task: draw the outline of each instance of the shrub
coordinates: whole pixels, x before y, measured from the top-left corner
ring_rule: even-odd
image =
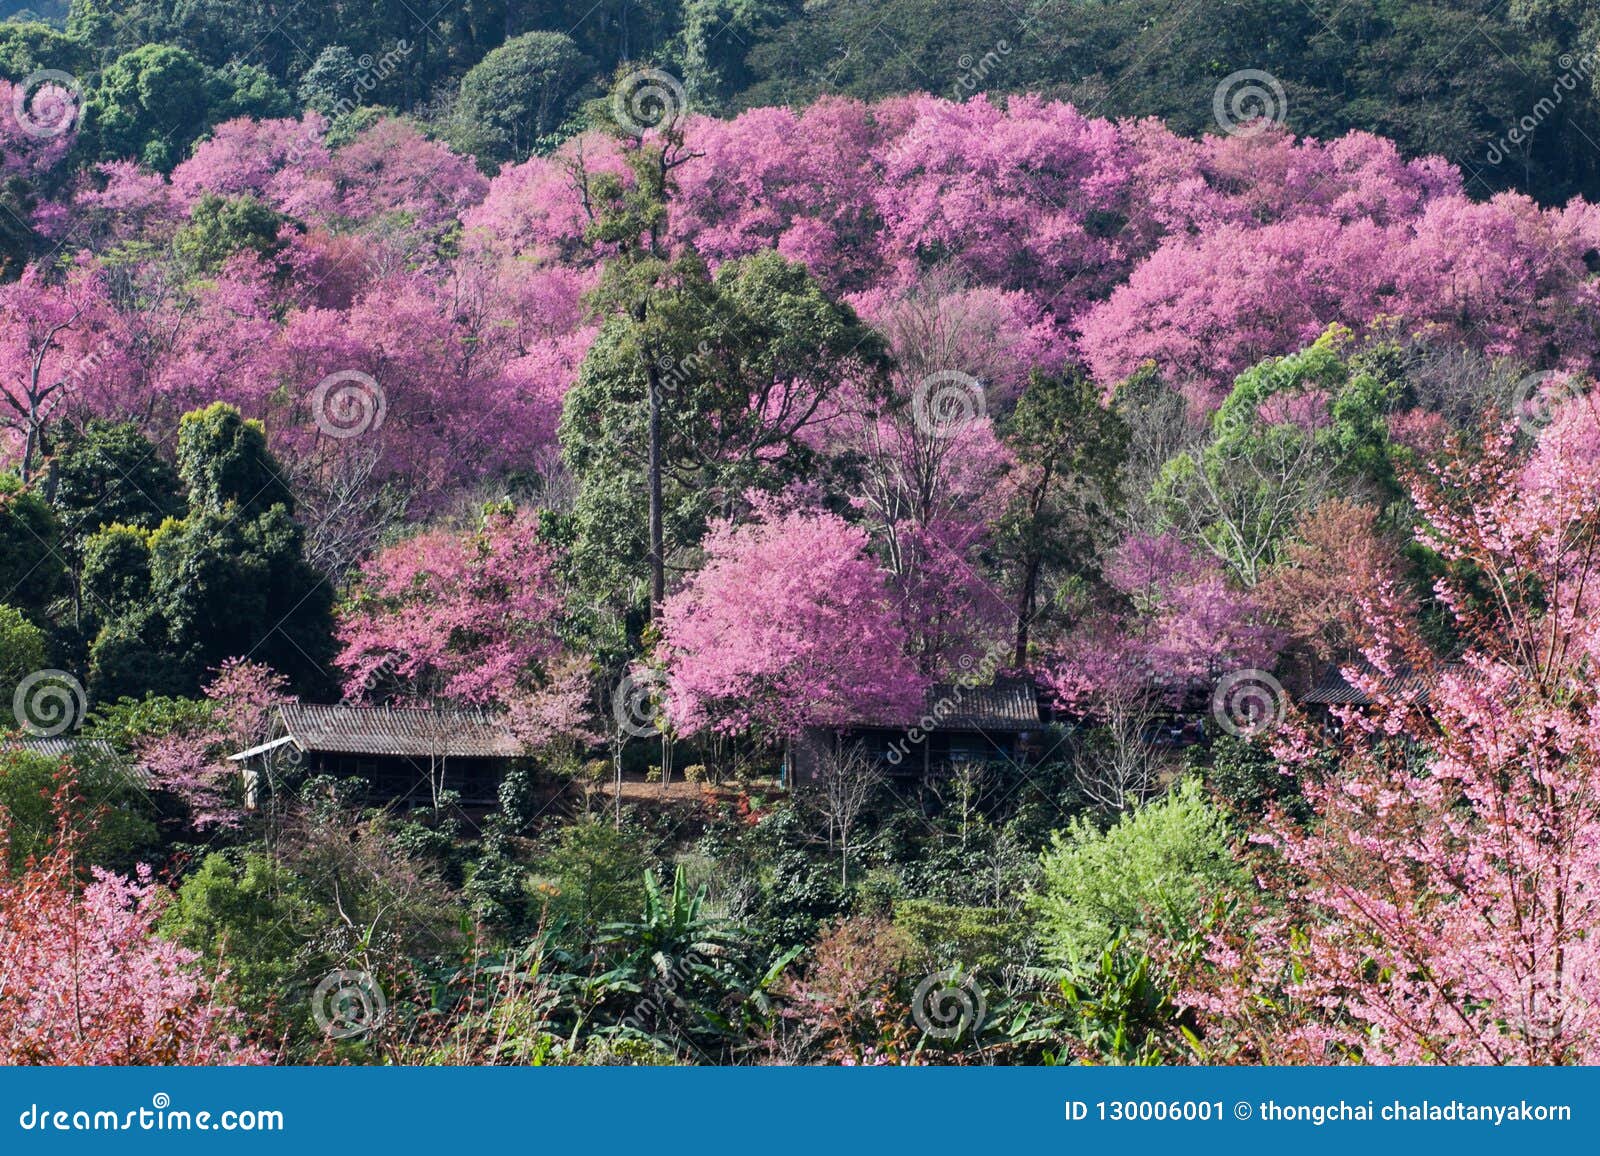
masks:
[[[1043,881],[1031,900],[1046,956],[1069,968],[1093,966],[1121,933],[1134,942],[1150,936],[1183,940],[1198,928],[1210,899],[1245,884],[1243,872],[1231,856],[1229,830],[1221,812],[1205,799],[1198,781],[1189,777],[1166,796],[1123,816],[1116,824],[1102,831],[1081,817],[1053,836],[1050,850],[1043,856]]]

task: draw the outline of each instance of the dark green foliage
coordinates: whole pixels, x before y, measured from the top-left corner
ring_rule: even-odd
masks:
[[[61,526],[50,506],[37,491],[24,487],[14,475],[0,473],[0,596],[36,624],[46,625],[54,601],[67,591],[68,574],[61,548]]]
[[[600,955],[608,969],[594,980],[591,990],[601,1004],[592,1014],[608,1033],[644,1036],[688,1060],[727,1060],[734,1043],[759,1026],[772,1010],[767,991],[798,951],[774,953],[765,948],[749,927],[704,913],[705,886],[691,893],[680,865],[669,893],[663,890],[651,871],[644,876],[644,912],[637,919],[604,927]]]
[[[163,693],[195,694],[209,673],[230,657],[249,655],[286,674],[301,693],[323,692],[332,684],[332,590],[303,559],[303,531],[293,517],[293,497],[257,423],[243,421],[235,409],[220,403],[182,418],[177,453],[179,474],[189,488],[187,513],[147,532],[117,525],[89,538],[84,548],[84,590],[105,620],[91,648],[91,684],[98,698],[136,696],[151,688]]]
[[[652,859],[646,840],[635,830],[586,817],[556,832],[551,847],[534,863],[534,892],[550,918],[570,927],[570,938],[580,947],[588,944],[603,926],[635,917],[646,903],[642,879]]]
[[[175,469],[134,424],[93,419],[84,426],[67,429],[50,464],[47,488],[68,543],[74,543],[113,523],[154,530],[166,517],[180,515],[184,507],[182,483]]]
[[[32,673],[46,667],[46,636],[43,630],[31,622],[16,608],[0,602],[0,698],[7,701],[20,680]]]
[[[669,557],[699,540],[712,513],[728,509],[749,489],[776,490],[811,471],[816,459],[800,437],[821,405],[852,372],[869,376],[885,363],[882,341],[846,305],[833,301],[803,267],[769,251],[722,265],[713,279],[698,258],[610,267],[599,299],[609,315],[566,399],[561,428],[563,451],[579,482],[573,557],[583,579],[614,590],[641,576],[648,547],[646,462],[648,374],[655,371],[662,377],[665,540]],[[621,212],[629,228],[654,216],[649,207]],[[752,398],[781,402],[780,388],[796,390],[788,405],[762,405]]]
[[[347,48],[341,45],[330,45],[322,50],[300,78],[297,94],[302,105],[331,117],[359,103],[356,99],[361,71],[356,56]]]
[[[1124,1065],[1152,1065],[1173,1061],[1174,1045],[1186,1037],[1173,998],[1154,974],[1150,956],[1131,950],[1119,938],[1104,949],[1095,968],[1062,983],[1062,992],[1069,1010],[1068,1025],[1094,1062]]]
[[[592,71],[594,62],[582,54],[571,37],[559,32],[530,32],[509,40],[486,56],[463,77],[455,115],[464,135],[458,142],[481,159],[511,163],[527,159],[542,139],[554,132],[571,109],[578,88]]]
[[[85,44],[59,29],[45,23],[12,19],[0,24],[0,77],[17,82],[42,69],[54,69],[81,76],[92,64],[92,57]]]
[[[166,43],[145,43],[107,65],[84,103],[79,146],[92,159],[134,159],[166,172],[187,156],[192,142],[213,125],[238,116],[286,116],[294,108],[286,93],[257,67],[242,64],[215,70],[181,48]]]
[[[1278,805],[1297,818],[1304,818],[1309,809],[1301,793],[1298,779],[1281,771],[1277,759],[1259,742],[1224,734],[1216,737],[1209,746],[1190,755],[1190,766],[1201,774],[1208,789],[1235,817],[1248,826],[1258,821],[1271,806]]]
[[[173,238],[173,250],[192,274],[203,276],[217,273],[229,258],[242,251],[249,250],[264,258],[271,259],[281,251],[285,243],[279,233],[284,220],[278,213],[251,196],[229,198],[207,193],[194,206],[188,223]]]
[[[335,918],[333,912],[323,909],[293,872],[261,853],[247,852],[238,855],[211,853],[183,883],[161,921],[161,932],[214,964],[219,962],[228,971],[228,988],[238,1005],[258,1016],[269,1016],[290,1026],[311,1030],[309,991],[334,962],[315,948],[321,930]]]
[[[1020,468],[1018,493],[997,526],[997,543],[1015,571],[1017,631],[1013,662],[1020,669],[1028,664],[1028,646],[1034,624],[1046,625],[1054,608],[1048,592],[1061,582],[1090,578],[1097,553],[1112,532],[1112,518],[1120,505],[1120,475],[1127,457],[1129,434],[1126,422],[1101,402],[1097,388],[1085,376],[1047,377],[1035,374],[1011,415],[1003,422],[1002,433]]]
[[[792,806],[780,806],[753,826],[738,825],[714,830],[701,841],[700,849],[718,862],[714,878],[718,897],[731,915],[761,926],[776,944],[803,944],[814,938],[820,925],[848,911],[851,897],[840,885],[836,865],[813,848],[806,829]]]

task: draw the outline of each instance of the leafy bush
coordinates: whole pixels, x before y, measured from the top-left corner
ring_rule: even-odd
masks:
[[[1206,784],[1224,807],[1245,821],[1258,819],[1276,802],[1291,814],[1302,818],[1307,810],[1297,779],[1280,771],[1278,761],[1261,745],[1236,736],[1220,735],[1212,742],[1203,762],[1198,758],[1191,762],[1191,769],[1200,771]]]
[[[557,832],[549,849],[535,864],[534,872],[549,915],[570,925],[577,939],[588,942],[603,925],[637,918],[646,903],[642,877],[652,861],[642,835],[626,827],[619,829],[605,821],[586,816]]]
[[[1046,955],[1070,969],[1094,964],[1119,936],[1126,933],[1133,942],[1150,935],[1184,940],[1199,923],[1211,897],[1242,886],[1247,879],[1231,855],[1229,829],[1221,812],[1204,798],[1199,781],[1190,777],[1163,798],[1148,803],[1103,831],[1081,818],[1053,836],[1051,849],[1043,857],[1043,881],[1031,900]]]
[[[8,818],[9,867],[17,872],[30,857],[37,858],[47,850],[59,821],[66,815],[81,833],[79,852],[88,864],[116,871],[131,872],[139,862],[153,858],[159,845],[154,808],[120,765],[86,750],[72,760],[77,794],[60,814],[52,799],[64,767],[61,759],[21,750],[0,750],[0,809]]]
[[[309,991],[337,963],[313,947],[336,916],[316,903],[303,883],[287,867],[256,851],[236,857],[218,853],[209,854],[180,887],[175,900],[164,914],[158,929],[166,937],[196,952],[203,960],[226,971],[226,985],[240,1007],[256,1016],[272,1016],[282,1033],[297,1026],[310,1031]]]

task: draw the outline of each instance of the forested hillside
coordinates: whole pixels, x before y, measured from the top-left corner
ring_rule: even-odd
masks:
[[[450,3],[425,19],[408,4],[79,0],[0,23],[0,680],[0,1060],[30,1063],[688,1064],[1594,1062],[1600,1053],[1592,927],[1600,884],[1600,394],[1600,189],[1595,186],[1594,16],[1581,6],[864,3]]]

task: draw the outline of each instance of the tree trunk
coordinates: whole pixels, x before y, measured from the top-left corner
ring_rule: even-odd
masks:
[[[622,765],[620,751],[614,758],[614,826],[620,830],[620,814],[622,794]]]
[[[665,595],[662,475],[661,414],[662,403],[660,374],[652,358],[647,364],[649,391],[649,445],[648,449],[649,495],[649,560],[651,575],[650,617],[652,621],[658,617]]]
[[[1031,621],[1037,594],[1037,585],[1040,568],[1040,557],[1036,553],[1029,556],[1025,563],[1023,580],[1017,606],[1017,626],[1015,638],[1014,667],[1019,670],[1026,668]]]

